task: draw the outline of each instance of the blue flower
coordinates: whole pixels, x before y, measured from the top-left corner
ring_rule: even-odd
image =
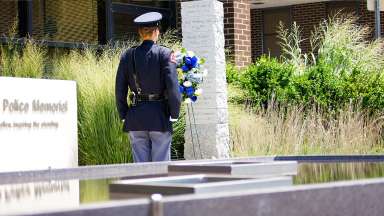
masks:
[[[193,95],[195,91],[193,87],[189,87],[185,89],[186,94],[189,96],[193,96]]]
[[[191,57],[185,57],[185,65],[191,69],[197,67],[198,63],[198,58],[195,56]]]
[[[185,88],[181,85],[179,85],[179,89],[180,93],[184,93],[185,92]]]
[[[194,103],[195,102],[197,101],[197,96],[192,96],[191,99]]]
[[[194,68],[197,66],[198,62],[198,58],[195,56],[194,55],[191,59],[191,67]]]
[[[189,71],[189,67],[187,65],[183,65],[181,69],[182,69],[184,72]]]
[[[190,57],[185,57],[185,65],[189,67],[192,65],[192,58]]]

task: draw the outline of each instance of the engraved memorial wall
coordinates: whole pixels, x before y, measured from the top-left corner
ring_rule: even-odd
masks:
[[[227,97],[227,92],[225,68],[224,37],[224,26],[223,22],[224,16],[223,7],[223,3],[216,0],[202,0],[198,1],[181,2],[181,5],[183,46],[188,50],[194,51],[198,56],[206,59],[205,67],[208,69],[208,76],[206,77],[202,86],[204,93],[199,98],[197,102],[189,105],[189,116],[187,111],[187,118],[185,137],[185,148],[184,157],[187,159],[210,158],[224,158],[229,157],[229,137],[228,120]],[[192,110],[193,105],[194,117],[194,121],[190,122]],[[192,127],[192,136],[191,133],[191,125]]]

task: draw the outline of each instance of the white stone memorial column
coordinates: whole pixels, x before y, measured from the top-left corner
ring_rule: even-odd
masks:
[[[197,1],[183,2],[181,4],[183,47],[190,51],[194,51],[198,56],[207,59],[204,65],[208,70],[208,75],[204,80],[202,86],[204,93],[199,97],[197,102],[192,104],[194,113],[195,121],[193,119],[191,105],[188,105],[186,120],[185,142],[184,158],[189,159],[212,158],[225,158],[229,157],[229,139],[228,116],[227,91],[225,67],[224,38],[224,25],[223,21],[224,17],[223,7],[223,3],[216,0],[201,0]],[[191,138],[191,123],[193,133]]]

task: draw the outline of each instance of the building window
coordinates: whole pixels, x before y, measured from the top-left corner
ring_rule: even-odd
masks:
[[[133,19],[139,15],[146,12],[155,11],[162,13],[163,17],[161,29],[165,30],[169,27],[175,27],[175,19],[174,15],[175,1],[151,0],[145,0],[147,1],[139,0],[112,0],[113,6],[113,34],[112,36],[113,40],[126,40],[131,39],[137,37],[137,27],[133,24]]]
[[[17,15],[18,17],[18,2],[16,1],[1,1],[0,14],[0,37],[7,36],[18,36]]]
[[[153,0],[51,0],[33,0],[29,1],[19,0],[9,0],[1,2],[0,11],[0,40],[3,40],[10,36],[21,37],[31,36],[34,40],[43,41],[51,46],[66,47],[78,47],[87,44],[104,44],[111,40],[125,40],[137,34],[136,27],[133,23],[133,18],[142,13],[152,11],[156,11],[161,12],[164,16],[164,20],[162,23],[163,31],[169,27],[175,27],[175,14],[176,6],[175,1]],[[107,12],[111,12],[112,16],[107,17]]]
[[[284,27],[289,28],[291,25],[291,9],[289,8],[281,8],[277,9],[273,9],[265,10],[263,12],[263,53],[272,56],[276,57],[281,55],[281,49],[279,44],[278,35],[278,31],[279,23],[281,22],[286,26]]]
[[[69,1],[65,0],[33,0],[33,20],[32,35],[35,39],[59,42],[79,43],[96,44],[98,43],[97,14],[97,4],[96,0]]]

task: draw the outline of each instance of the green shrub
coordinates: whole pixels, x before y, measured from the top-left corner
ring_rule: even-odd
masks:
[[[313,104],[320,105],[323,109],[334,110],[342,109],[351,104],[359,105],[362,108],[372,111],[381,111],[384,107],[384,96],[380,93],[384,92],[383,73],[370,73],[356,69],[352,70],[352,72],[340,71],[338,73],[334,73],[333,66],[320,62],[315,66],[311,67],[304,75],[295,77],[293,80],[293,84],[296,95],[289,95],[289,100],[299,103],[311,106]]]
[[[306,68],[303,74],[294,74],[295,67],[286,63],[282,63],[275,59],[263,56],[253,64],[244,69],[244,73],[239,75],[239,86],[245,91],[248,98],[254,102],[251,104],[266,106],[271,99],[279,104],[293,104],[305,107],[320,106],[323,110],[336,111],[352,104],[358,105],[365,109],[372,111],[381,111],[384,107],[384,78],[382,72],[374,73],[370,73],[356,68],[349,72],[343,70],[336,73],[331,65],[325,63],[320,60],[314,65]],[[232,98],[232,101],[238,101],[244,98],[238,98],[238,100]]]
[[[328,65],[323,64],[310,68],[304,76],[308,81],[308,85],[305,92],[302,92],[302,96],[305,96],[301,100],[302,102],[311,103],[313,102],[317,105],[331,109],[335,109],[341,104],[345,104],[346,100],[345,96],[344,87],[346,83],[343,76],[335,76],[332,70]],[[295,88],[302,88],[301,85],[306,83],[301,82],[299,83],[295,83]]]
[[[237,83],[239,80],[240,76],[239,71],[233,63],[230,62],[226,64],[226,80],[228,84]]]
[[[185,116],[185,108],[183,105],[181,108],[181,111],[179,119],[176,123],[173,124],[173,133],[171,151],[171,155],[172,159],[180,159],[184,158],[184,145],[185,141],[184,136],[186,123]]]
[[[248,93],[250,98],[258,103],[267,104],[267,102],[270,98],[275,97],[279,100],[287,100],[287,91],[289,91],[291,87],[291,82],[293,74],[293,68],[291,65],[279,63],[275,58],[265,57],[267,56],[263,56],[254,63],[248,66],[244,71],[240,79],[241,85]]]
[[[311,37],[312,51],[304,54],[300,48],[301,42],[306,39],[301,38],[299,25],[294,24],[291,30],[284,29],[281,25],[279,35],[283,54],[280,62],[276,59],[263,56],[257,59],[255,63],[250,65],[245,69],[243,74],[236,74],[238,83],[231,81],[244,89],[251,100],[257,105],[266,105],[270,99],[278,104],[293,104],[308,107],[317,106],[324,110],[332,112],[344,109],[352,103],[370,111],[379,112],[384,109],[384,79],[383,75],[384,67],[383,40],[368,41],[369,29],[356,24],[358,19],[348,16],[334,17],[321,23]],[[234,75],[229,72],[229,80],[233,80]]]

